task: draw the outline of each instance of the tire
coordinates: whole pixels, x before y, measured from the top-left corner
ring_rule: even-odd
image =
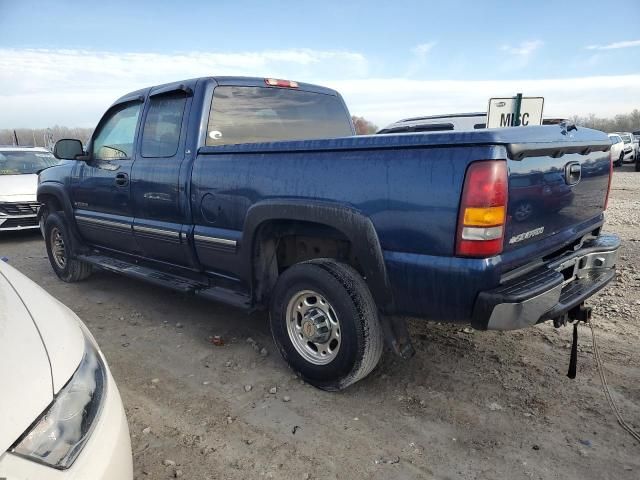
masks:
[[[624,159],[624,152],[622,152],[618,160],[614,165],[615,166],[619,167],[623,165]]]
[[[331,259],[315,259],[291,266],[281,274],[273,290],[270,312],[270,325],[274,341],[284,359],[294,371],[310,384],[318,388],[329,391],[341,390],[367,376],[376,366],[382,354],[384,341],[376,304],[365,282],[356,270],[349,266]],[[322,338],[311,337],[311,333]]]
[[[640,172],[640,156],[638,156],[636,157],[635,166],[635,170],[636,172]]]
[[[92,266],[85,262],[73,258],[73,252],[71,246],[74,244],[63,216],[60,212],[50,212],[47,217],[44,224],[46,250],[52,267],[57,276],[62,280],[69,283],[73,283],[86,279],[92,272]]]

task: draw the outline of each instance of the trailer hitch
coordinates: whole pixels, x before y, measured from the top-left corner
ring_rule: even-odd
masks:
[[[587,323],[590,321],[592,313],[592,307],[585,307],[584,304],[580,304],[569,311],[566,316],[568,317],[570,321],[576,321],[573,325],[573,338],[570,357],[569,368],[567,375],[568,378],[575,379],[577,371],[577,357],[578,335],[578,326],[581,321]]]

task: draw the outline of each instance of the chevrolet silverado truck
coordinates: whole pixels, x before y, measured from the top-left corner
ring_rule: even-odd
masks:
[[[97,267],[249,310],[267,309],[273,338],[284,359],[304,380],[321,389],[340,390],[366,376],[377,364],[385,345],[403,357],[413,353],[405,318],[470,324],[476,329],[518,329],[549,320],[557,326],[585,317],[585,300],[607,284],[615,274],[619,238],[601,232],[611,181],[610,141],[604,133],[567,124],[549,126],[388,135],[355,136],[349,113],[339,93],[327,88],[278,79],[213,77],[183,81],[139,90],[119,98],[102,117],[84,151],[81,142],[67,138],[56,143],[55,156],[74,160],[40,172],[37,199],[42,205],[39,215],[50,263],[59,278],[69,283],[84,280]],[[537,206],[525,215],[519,209],[523,200]]]

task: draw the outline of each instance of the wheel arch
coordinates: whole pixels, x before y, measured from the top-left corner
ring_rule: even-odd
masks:
[[[83,246],[80,240],[82,238],[76,225],[73,207],[70,199],[63,184],[56,182],[46,182],[39,185],[37,191],[37,201],[43,205],[47,205],[54,202],[59,209],[64,214],[64,218],[70,230],[74,243],[74,247],[77,249]],[[43,209],[41,208],[38,213],[38,221],[42,219]]]
[[[64,212],[67,217],[73,218],[73,210],[70,199],[68,197],[64,189],[64,185],[58,183],[48,182],[39,185],[37,192],[37,201],[44,205],[50,204],[52,201]]]
[[[247,213],[243,230],[244,271],[247,279],[250,279],[251,289],[255,297],[256,285],[256,249],[259,245],[261,233],[265,227],[273,222],[294,222],[318,225],[326,228],[328,232],[336,232],[348,240],[356,257],[363,277],[369,288],[378,307],[384,311],[390,309],[392,301],[382,250],[374,225],[369,218],[353,208],[346,205],[320,201],[303,201],[284,199],[274,199],[263,201],[253,205]]]

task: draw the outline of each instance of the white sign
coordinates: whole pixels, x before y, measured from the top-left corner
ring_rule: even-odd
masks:
[[[516,97],[510,97],[506,98],[491,98],[489,102],[486,128],[498,128],[516,126]],[[522,97],[520,110],[519,125],[524,126],[541,125],[544,101],[544,97]]]

